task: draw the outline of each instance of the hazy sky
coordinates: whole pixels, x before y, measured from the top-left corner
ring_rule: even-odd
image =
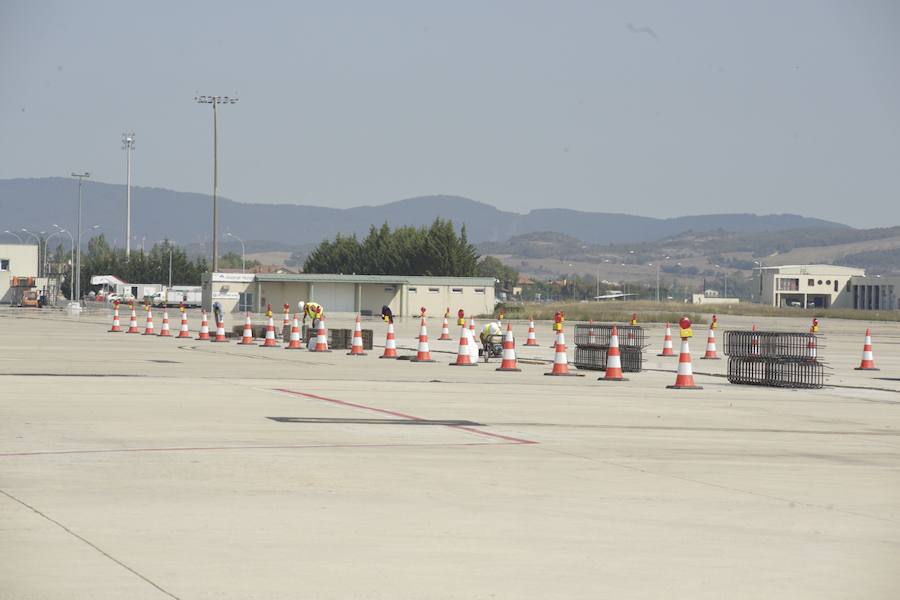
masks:
[[[718,212],[794,212],[862,226],[900,225],[900,1],[631,2],[574,1],[334,2],[48,2],[0,0],[0,178],[58,176],[85,169],[104,182],[125,182],[121,132],[136,131],[134,184],[198,192],[211,191],[211,107],[194,104],[195,94],[238,94],[240,102],[220,112],[220,194],[240,201],[285,202],[346,207],[430,194],[459,194],[516,212],[545,206],[663,216]]]

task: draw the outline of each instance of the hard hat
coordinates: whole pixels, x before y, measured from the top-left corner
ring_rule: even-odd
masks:
[[[302,300],[298,302],[298,307],[300,312],[303,312],[305,309],[306,303]]]

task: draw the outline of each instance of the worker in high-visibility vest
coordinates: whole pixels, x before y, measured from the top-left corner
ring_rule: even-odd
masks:
[[[393,315],[391,309],[387,305],[383,305],[381,312],[382,320],[388,323],[393,323]]]

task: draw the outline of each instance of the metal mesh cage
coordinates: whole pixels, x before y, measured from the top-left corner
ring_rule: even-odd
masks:
[[[609,348],[613,324],[575,324],[575,344],[582,347]],[[645,344],[644,330],[640,326],[622,325],[616,325],[620,348],[630,347],[635,348],[642,348]]]
[[[737,384],[769,386],[774,387],[815,389],[822,388],[824,384],[824,366],[820,362],[805,359],[789,360],[755,357],[730,356],[728,363],[727,375],[729,382]]]
[[[815,359],[818,355],[819,344],[816,334],[799,332],[739,331],[730,330],[725,332],[724,339],[724,352],[726,356],[741,357],[757,357],[779,359]]]
[[[574,363],[577,368],[583,370],[592,370],[605,371],[606,367],[608,348],[576,346]],[[642,353],[640,348],[627,348],[620,348],[622,368],[623,372],[640,372],[642,369]]]

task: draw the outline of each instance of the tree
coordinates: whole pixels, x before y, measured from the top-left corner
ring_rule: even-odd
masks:
[[[487,277],[492,277],[500,282],[497,285],[502,289],[510,290],[518,283],[518,272],[514,269],[506,265],[494,256],[485,256],[477,265],[476,272],[478,276]]]

